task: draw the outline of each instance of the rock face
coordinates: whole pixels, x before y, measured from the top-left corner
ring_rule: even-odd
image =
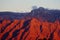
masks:
[[[16,15],[16,13],[8,12],[0,12],[0,40],[60,40],[60,11],[58,10],[59,11],[55,10],[49,10],[41,8],[33,10],[29,13],[22,13],[24,14],[20,13],[22,14],[17,13]]]
[[[7,20],[5,19],[1,21],[3,22],[0,22],[0,39],[3,40],[60,40],[60,24],[58,20],[57,19],[54,23],[45,21],[41,21],[36,18],[31,18],[33,19],[26,19],[28,20],[22,19],[18,20],[16,19],[12,21],[11,20]]]

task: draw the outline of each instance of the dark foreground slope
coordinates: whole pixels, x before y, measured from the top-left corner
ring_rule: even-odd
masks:
[[[22,13],[18,14],[20,13],[6,12],[0,12],[0,40],[60,40],[60,11],[58,10],[50,10],[42,8],[38,8],[38,9],[33,10],[29,13]]]

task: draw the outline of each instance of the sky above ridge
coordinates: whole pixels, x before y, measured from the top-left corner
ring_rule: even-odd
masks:
[[[60,0],[0,0],[0,11],[7,11],[20,12],[28,12],[32,10],[32,6],[36,6],[41,7],[52,9],[60,9]]]

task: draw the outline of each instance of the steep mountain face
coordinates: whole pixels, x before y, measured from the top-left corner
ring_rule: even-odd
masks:
[[[26,19],[28,20],[24,19],[19,19],[21,20],[14,19],[13,21],[11,20],[7,20],[5,19],[0,21],[0,40],[60,40],[60,24],[58,20],[57,19],[54,23],[40,20],[36,19],[38,18],[33,18],[31,19]]]
[[[35,9],[28,13],[20,13],[6,12],[0,12],[0,40],[60,40],[60,11],[58,10],[51,10],[45,9],[41,7],[42,8]]]

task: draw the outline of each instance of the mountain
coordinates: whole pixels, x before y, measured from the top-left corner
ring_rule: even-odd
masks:
[[[27,17],[32,18],[34,17],[39,19],[42,18],[42,20],[46,20],[52,22],[56,21],[54,20],[59,20],[60,22],[60,10],[52,10],[46,9],[42,7],[38,7],[40,8],[35,9],[28,13],[21,13],[9,12],[0,12],[0,17],[2,17],[6,19],[6,18],[4,17],[9,17],[7,19],[19,19]]]
[[[32,19],[26,19],[28,20],[24,19],[17,20],[19,19],[15,19],[12,21],[13,20],[9,20],[3,19],[5,20],[0,21],[0,40],[60,40],[60,25],[59,21],[55,21],[54,23],[45,21],[41,21],[36,18],[30,18]]]
[[[32,10],[31,12],[27,13],[21,13],[7,12],[0,12],[0,40],[60,40],[60,10],[50,10],[40,7],[40,8]]]

